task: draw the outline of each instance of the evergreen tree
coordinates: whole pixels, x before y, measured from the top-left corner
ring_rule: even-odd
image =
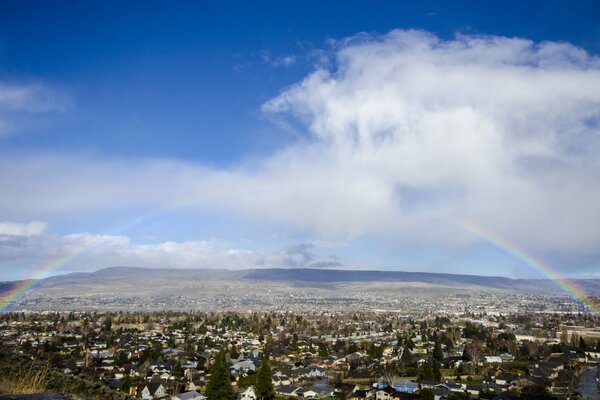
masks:
[[[178,360],[173,370],[173,375],[178,378],[184,377],[183,376],[183,371],[182,369],[180,360]]]
[[[427,363],[429,362],[425,363],[418,375],[418,380],[421,381],[430,381],[434,380],[433,371],[429,363]]]
[[[256,377],[256,384],[254,388],[257,400],[269,400],[274,398],[274,388],[272,382],[272,374],[268,359],[268,356],[264,355],[261,365],[258,371]]]
[[[298,337],[296,333],[294,333],[292,339],[291,345],[291,349],[294,351],[297,351],[298,349]]]
[[[460,380],[462,379],[461,372],[459,368],[456,368],[455,370],[456,380]]]
[[[328,356],[328,352],[327,345],[324,343],[320,343],[322,344],[319,344],[318,356],[321,358],[327,358]]]
[[[407,347],[403,349],[401,357],[401,362],[405,365],[410,365],[412,362],[412,351]]]
[[[397,336],[397,346],[399,346],[400,347],[404,345],[404,341],[402,336],[398,335]]]
[[[433,360],[433,376],[434,380],[439,381],[441,381],[442,377],[440,369],[439,364],[440,363],[435,360]]]
[[[449,336],[444,336],[444,344],[445,344],[447,349],[451,349],[455,346],[454,345],[452,338]]]
[[[206,389],[205,394],[208,400],[235,400],[237,397],[231,383],[229,370],[226,362],[224,350],[221,350],[217,355],[210,369],[210,377]]]
[[[444,356],[441,344],[441,342],[438,337],[435,342],[435,348],[434,346],[433,357],[435,361],[436,359],[439,363],[443,363],[444,359]]]

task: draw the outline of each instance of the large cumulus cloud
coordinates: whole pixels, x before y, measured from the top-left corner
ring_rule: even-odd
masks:
[[[359,189],[345,192],[361,206],[364,223],[350,213],[340,213],[340,223],[363,232],[383,227],[393,229],[418,216],[434,221],[435,217],[467,218],[536,249],[559,249],[567,251],[598,251],[600,232],[596,228],[600,215],[600,60],[573,46],[563,43],[536,43],[522,39],[464,36],[445,41],[427,33],[415,31],[395,31],[383,36],[362,35],[338,43],[333,68],[318,70],[265,105],[266,111],[290,114],[303,120],[320,151],[320,162],[334,185]],[[331,207],[340,202],[333,195]]]

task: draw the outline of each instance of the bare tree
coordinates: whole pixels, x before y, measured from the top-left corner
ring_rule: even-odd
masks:
[[[475,364],[477,364],[481,362],[483,358],[483,351],[481,347],[478,342],[472,341],[474,342],[467,343],[463,353],[463,357]]]

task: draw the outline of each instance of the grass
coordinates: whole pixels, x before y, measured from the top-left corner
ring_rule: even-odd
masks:
[[[2,378],[0,382],[0,393],[9,395],[28,394],[42,393],[47,391],[51,380],[50,373],[50,368],[48,364],[45,364],[37,368],[33,362],[27,370],[18,370],[12,371],[9,375]]]
[[[67,375],[52,367],[49,363],[31,359],[15,354],[0,353],[0,395],[14,395],[46,393],[81,395],[91,400],[123,400],[131,398],[124,393],[114,391],[98,381],[86,378]]]

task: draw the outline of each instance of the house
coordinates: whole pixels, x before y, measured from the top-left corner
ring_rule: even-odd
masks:
[[[317,367],[310,367],[306,373],[303,375],[307,378],[320,378],[325,377],[325,370],[322,369]]]
[[[506,389],[506,385],[505,384],[501,385],[494,382],[483,382],[481,386],[481,390],[479,391],[486,391],[490,392],[499,393]]]
[[[435,386],[441,389],[446,389],[453,392],[464,392],[466,388],[466,385],[460,384],[453,381],[448,380]]]
[[[300,387],[296,386],[288,385],[284,385],[279,387],[275,388],[275,393],[279,395],[288,396],[300,396],[304,393],[304,389]]]
[[[396,390],[390,386],[376,390],[375,395],[375,399],[378,400],[390,400],[395,398]]]
[[[165,373],[170,374],[171,370],[170,366],[167,365],[163,363],[160,363],[156,364],[150,365],[150,371],[154,374],[158,375],[165,374]]]
[[[382,378],[371,386],[376,389],[382,389],[393,386],[392,385],[391,382],[386,379]]]
[[[337,399],[346,399],[350,393],[354,393],[355,391],[360,389],[357,385],[353,384],[345,383],[335,383],[334,386],[334,398]]]
[[[197,379],[195,380],[191,380],[186,386],[186,390],[191,391],[197,390],[198,389],[203,386],[204,386],[204,380]]]
[[[500,375],[493,378],[496,384],[501,385],[505,385],[509,384],[519,378],[519,376],[518,375],[505,373]]]
[[[435,388],[433,389],[432,389],[434,396],[434,400],[440,400],[447,399],[451,392],[449,390],[441,388]]]
[[[424,388],[432,389],[436,388],[441,382],[437,381],[433,381],[423,380],[419,382],[419,389],[426,389]]]
[[[373,399],[375,395],[366,390],[355,390],[354,392],[350,394],[347,398],[347,400],[354,400]]]
[[[285,375],[277,375],[277,374],[272,376],[272,382],[274,386],[290,385],[292,383],[289,377]]]
[[[303,391],[302,392],[302,396],[306,398],[312,399],[313,398],[323,398],[321,397],[325,394],[313,389],[308,389]]]
[[[310,388],[304,391],[303,396],[306,398],[317,398],[321,399],[333,395],[334,389],[329,385],[327,381],[323,380],[322,381],[318,381],[313,384]]]
[[[143,400],[147,400],[160,399],[166,397],[166,390],[162,383],[158,382],[151,382],[144,385],[140,393]]]
[[[194,391],[185,392],[174,396],[171,396],[171,400],[189,400],[193,399],[198,400],[206,400],[206,397],[204,396],[200,393],[194,390]]]
[[[401,381],[396,381],[392,383],[392,387],[397,390],[395,391],[406,393],[412,393],[416,392],[419,388],[419,387],[418,383],[410,381],[404,380],[399,380]]]
[[[552,369],[545,365],[534,365],[536,366],[529,367],[528,370],[529,374],[534,377],[553,379],[556,379],[558,376],[558,372]]]
[[[249,386],[241,395],[241,400],[256,400],[256,395],[252,386]]]
[[[231,369],[234,374],[236,375],[240,373],[241,372],[248,372],[250,371],[255,372],[256,370],[256,365],[250,360],[244,360],[236,363],[232,365]]]
[[[501,356],[484,356],[484,363],[491,364],[489,363],[493,363],[498,364],[503,362],[503,360]]]

